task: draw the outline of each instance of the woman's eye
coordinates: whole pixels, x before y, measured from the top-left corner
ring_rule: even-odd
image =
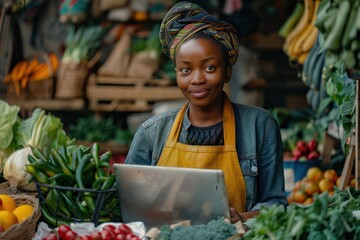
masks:
[[[190,69],[186,68],[182,68],[181,70],[180,68],[180,72],[184,74],[186,74],[190,73]]]
[[[210,65],[206,67],[206,70],[212,72],[215,70],[215,66],[211,65]]]

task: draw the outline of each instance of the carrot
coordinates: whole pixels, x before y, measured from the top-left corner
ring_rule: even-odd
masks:
[[[54,72],[56,72],[59,66],[59,60],[56,54],[52,52],[48,54],[50,55],[49,56],[51,64],[52,67]]]
[[[40,63],[39,62],[37,58],[35,58],[31,60],[27,69],[26,70],[25,75],[30,75],[36,68]]]
[[[26,89],[28,83],[29,77],[28,76],[24,76],[24,77],[21,81],[21,89],[24,90]]]
[[[17,80],[20,81],[21,81],[21,80],[25,75],[26,70],[28,66],[29,62],[25,60],[24,59],[21,63],[17,73]]]

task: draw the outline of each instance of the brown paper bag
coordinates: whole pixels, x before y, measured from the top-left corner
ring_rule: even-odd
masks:
[[[152,79],[154,73],[158,70],[159,66],[159,58],[156,53],[155,53],[151,51],[144,51],[136,53],[133,57],[132,57],[129,69],[128,76],[130,78],[139,78]]]
[[[118,77],[126,77],[130,61],[131,56],[130,52],[131,44],[131,35],[130,31],[125,31],[124,33],[111,52],[109,56],[104,63],[98,70],[97,73],[100,75]]]

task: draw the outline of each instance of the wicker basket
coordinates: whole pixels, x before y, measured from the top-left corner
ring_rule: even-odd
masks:
[[[20,195],[10,195],[15,199],[17,206],[24,204],[28,204],[34,207],[34,210],[31,216],[22,222],[17,224],[15,224],[8,229],[4,232],[0,233],[0,239],[13,240],[26,240],[31,239],[31,237],[35,234],[38,221],[41,215],[40,204],[39,206],[39,201],[35,196],[23,194],[18,194]]]
[[[56,85],[55,98],[62,99],[67,99],[80,98],[85,96],[85,87],[90,73],[92,68],[99,59],[101,55],[98,52],[89,62],[83,63],[73,63],[69,62],[67,63],[61,62],[59,69],[57,81]]]
[[[88,78],[89,70],[87,66],[83,64],[61,63],[59,69],[58,79],[56,87],[55,97],[61,99],[68,99],[82,97],[84,96],[84,90],[87,78]]]
[[[121,221],[120,204],[118,198],[118,192],[117,188],[113,188],[105,190],[100,190],[70,187],[64,186],[43,184],[35,181],[37,188],[40,204],[42,209],[50,213],[52,221],[50,223],[46,218],[42,219],[51,227],[55,227],[61,224],[61,222],[79,222],[91,222],[97,225],[104,222],[117,222]],[[55,202],[47,202],[47,194],[52,190],[56,190],[59,194],[68,195],[72,195],[71,200],[75,206],[78,203],[86,202],[85,198],[90,195],[93,199],[95,204],[95,208],[93,212],[88,209],[90,215],[86,217],[82,217],[80,208],[77,206],[75,211],[71,212],[68,205],[65,204],[70,211],[70,215],[66,216],[62,210],[61,211],[60,201],[64,202],[64,198],[59,197]],[[107,204],[108,202],[112,202],[112,204]],[[53,222],[56,222],[55,226]]]
[[[54,89],[56,73],[51,64],[48,53],[38,53],[33,55],[25,60],[29,60],[37,58],[39,62],[43,62],[47,64],[50,73],[50,77],[39,81],[29,81],[26,89],[20,91],[20,94],[16,94],[14,83],[11,81],[8,86],[7,91],[7,98],[10,99],[22,100],[27,99],[49,99],[53,98],[54,94]]]

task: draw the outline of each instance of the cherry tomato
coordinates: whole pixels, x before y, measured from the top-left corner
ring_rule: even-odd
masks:
[[[80,236],[80,240],[93,240],[92,236],[88,235],[83,235],[85,236]]]
[[[117,236],[116,234],[116,240],[126,240],[126,235],[122,234],[118,234]]]
[[[115,238],[112,232],[110,232],[106,230],[102,230],[100,231],[101,239],[102,240],[110,240]]]
[[[105,230],[113,233],[116,228],[114,225],[108,224],[110,225],[105,225],[103,228],[103,230]]]
[[[62,224],[64,225],[60,225],[58,228],[58,231],[57,229],[60,239],[65,239],[65,236],[68,231],[71,231],[71,229],[69,225],[68,225]]]
[[[48,234],[45,238],[44,236],[43,240],[59,240],[59,239],[55,233],[52,233]]]
[[[78,236],[74,231],[71,230],[69,231],[65,234],[65,236],[64,240],[75,240],[79,237]]]
[[[101,240],[101,236],[100,232],[96,231],[95,231],[91,233],[91,236],[93,240]]]
[[[116,235],[116,236],[120,234],[126,236],[129,232],[122,229],[117,228],[113,230],[114,235]]]
[[[124,231],[124,232],[129,233],[133,233],[130,227],[123,223],[121,223],[117,228]]]
[[[140,238],[136,235],[132,233],[128,233],[130,234],[127,234],[125,239],[128,240],[140,240]]]

